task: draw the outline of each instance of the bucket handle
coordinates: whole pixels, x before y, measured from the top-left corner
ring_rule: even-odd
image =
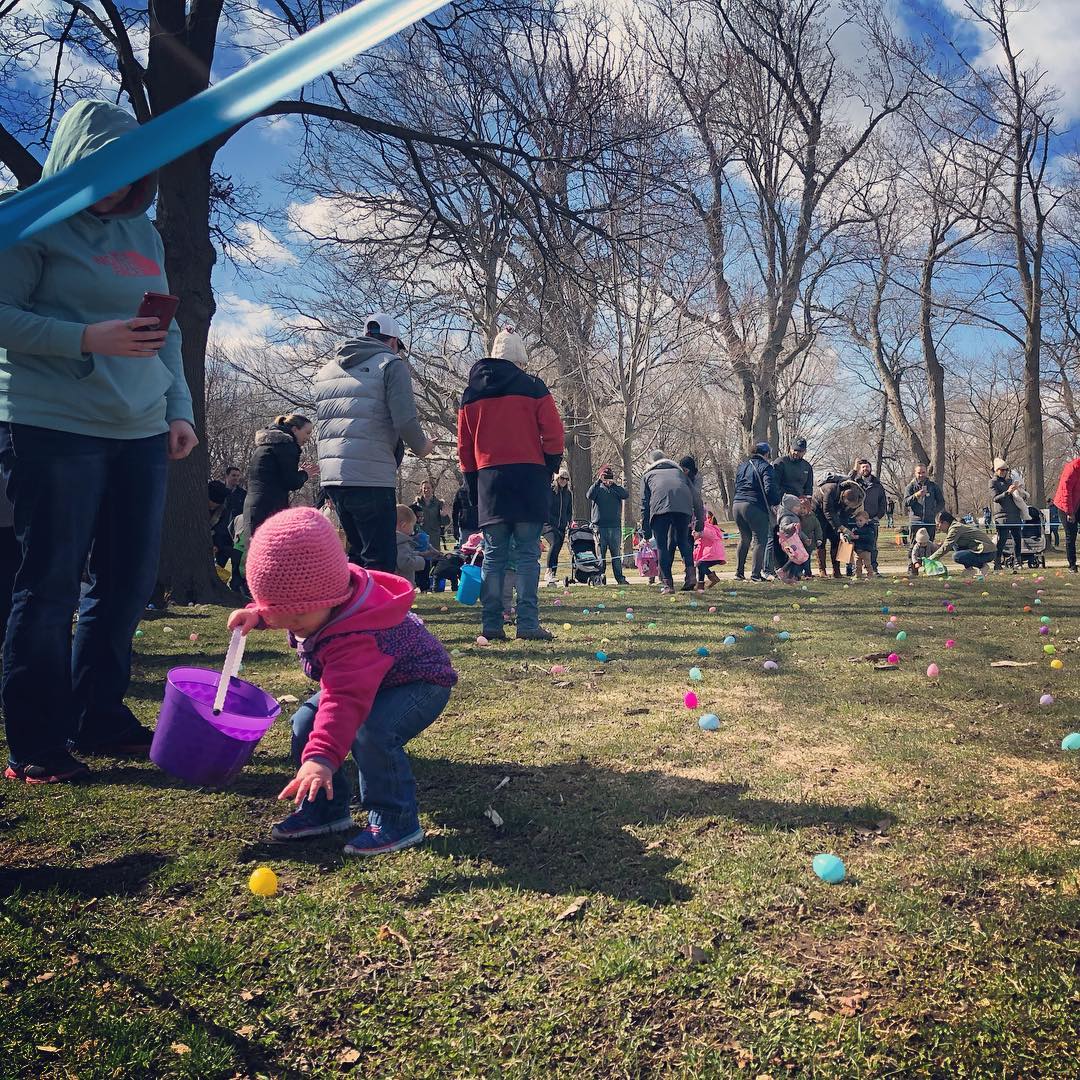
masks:
[[[213,715],[217,716],[221,714],[231,679],[238,674],[246,644],[246,637],[240,629],[235,629],[232,634],[215,696],[213,707]]]

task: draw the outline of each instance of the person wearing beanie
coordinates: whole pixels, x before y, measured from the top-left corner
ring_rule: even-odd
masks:
[[[814,472],[812,464],[806,460],[807,439],[800,437],[791,441],[788,454],[773,461],[774,476],[782,494],[793,494],[800,497],[807,496],[812,497],[814,492]]]
[[[705,525],[705,513],[700,494],[691,482],[685,470],[659,450],[652,450],[649,455],[650,464],[642,476],[641,527],[644,540],[655,539],[661,582],[661,593],[674,593],[673,567],[675,552],[679,551],[684,562],[684,576],[683,591],[695,590],[697,583],[697,573],[693,558],[691,527],[699,534]]]
[[[559,559],[573,516],[573,498],[570,474],[564,464],[552,480],[552,490],[543,531],[544,538],[548,545],[547,566],[545,578],[546,586],[553,587],[557,586],[557,574]]]
[[[271,830],[274,840],[297,840],[353,830],[350,783],[343,763],[351,750],[359,773],[360,799],[369,821],[345,846],[346,855],[370,855],[395,851],[420,843],[425,836],[419,822],[415,784],[404,746],[440,716],[458,679],[445,649],[411,610],[414,588],[402,577],[349,564],[331,522],[314,508],[294,508],[270,517],[250,540],[245,570],[253,603],[228,617],[229,630],[284,629],[306,675],[320,684],[320,689],[293,716],[293,753],[299,769],[278,798],[293,798],[298,808]]]
[[[752,540],[755,546],[751,577],[753,581],[764,581],[766,553],[771,543],[773,508],[780,504],[782,495],[776,482],[773,467],[768,460],[772,452],[767,442],[762,441],[752,444],[748,457],[739,465],[736,475],[732,508],[734,520],[740,531],[740,541],[737,553],[736,579],[745,580],[745,567]]]
[[[923,560],[931,556],[933,549],[931,538],[926,528],[919,528],[915,533],[909,556],[909,576],[917,576],[921,569]]]
[[[994,561],[994,571],[1001,571],[1003,557],[1010,540],[1013,546],[1014,573],[1019,566],[1022,538],[1022,523],[1026,516],[1026,506],[1023,512],[1017,496],[1022,500],[1022,484],[1012,476],[1007,462],[1000,457],[993,460],[994,471],[988,483],[988,488],[996,531],[996,549]]]
[[[405,332],[395,317],[379,311],[366,317],[364,336],[345,339],[315,377],[313,391],[316,404],[321,483],[333,503],[346,538],[351,560],[370,569],[394,572],[397,555],[396,537],[397,473],[407,446],[419,459],[429,456],[435,446],[420,424],[406,353]]]
[[[517,638],[523,640],[551,640],[552,635],[540,626],[537,593],[539,581],[540,534],[550,509],[551,479],[560,466],[565,445],[563,424],[545,382],[523,370],[529,360],[523,339],[511,329],[504,329],[496,336],[491,356],[477,361],[471,370],[458,415],[458,452],[460,466],[471,495],[485,539],[482,591],[482,631],[489,641],[506,640],[503,619],[503,587],[512,546],[516,556]]]
[[[627,584],[623,566],[622,535],[622,507],[629,494],[627,489],[616,483],[612,466],[606,463],[599,471],[597,479],[588,490],[587,498],[591,504],[591,523],[598,536],[601,563],[606,569],[606,558],[610,552],[613,572],[617,583],[621,585]]]

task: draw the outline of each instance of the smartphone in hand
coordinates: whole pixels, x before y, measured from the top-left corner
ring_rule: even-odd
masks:
[[[158,332],[167,330],[176,313],[180,301],[178,296],[148,291],[144,295],[136,314],[137,318],[157,318],[158,323],[156,328],[150,327],[145,328],[143,332]]]

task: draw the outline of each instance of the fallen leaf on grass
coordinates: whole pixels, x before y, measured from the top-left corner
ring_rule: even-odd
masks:
[[[49,1045],[40,1045],[35,1048],[40,1052],[52,1054],[60,1053],[60,1048]]]
[[[990,665],[993,668],[1017,668],[1033,666],[1037,666],[1036,662],[1021,662],[1010,660],[997,660],[991,662]]]
[[[354,1048],[347,1048],[339,1054],[337,1060],[339,1064],[348,1065],[354,1065],[360,1060],[361,1056],[360,1051]]]
[[[489,819],[496,828],[501,828],[505,822],[499,813],[491,807],[488,807],[484,812],[484,816]]]
[[[173,1042],[170,1046],[170,1050],[176,1054],[181,1055],[191,1054],[191,1048],[186,1044],[179,1042]]]
[[[705,950],[695,944],[685,943],[680,950],[680,954],[694,966],[700,965],[708,962],[710,958],[710,954]]]
[[[299,700],[298,696],[288,694],[277,697],[277,702],[280,704],[297,704]]]
[[[401,933],[391,928],[387,923],[379,928],[377,935],[377,940],[382,941],[392,938],[396,940],[411,952],[411,944],[408,939]]]
[[[743,1047],[736,1043],[727,1043],[722,1046],[721,1050],[732,1052],[735,1055],[737,1067],[741,1070],[747,1068],[754,1060],[754,1054],[752,1050]]]
[[[51,971],[45,972],[35,977],[33,982],[38,984],[46,982],[54,978],[56,973]]]
[[[560,922],[572,919],[579,915],[588,902],[588,896],[579,896],[574,899],[570,905],[555,917],[555,921]]]
[[[241,1037],[246,1039],[252,1037],[256,1030],[255,1026],[247,1023],[236,1030],[236,1034]]]
[[[858,990],[849,995],[843,996],[838,999],[840,1015],[852,1017],[864,1010],[866,1001],[869,997],[869,992],[864,990]]]

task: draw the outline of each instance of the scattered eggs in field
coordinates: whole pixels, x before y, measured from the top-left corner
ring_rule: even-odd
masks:
[[[1041,706],[1050,706],[1054,704],[1055,700],[1051,694],[1048,693],[1041,695],[1039,702]]]

